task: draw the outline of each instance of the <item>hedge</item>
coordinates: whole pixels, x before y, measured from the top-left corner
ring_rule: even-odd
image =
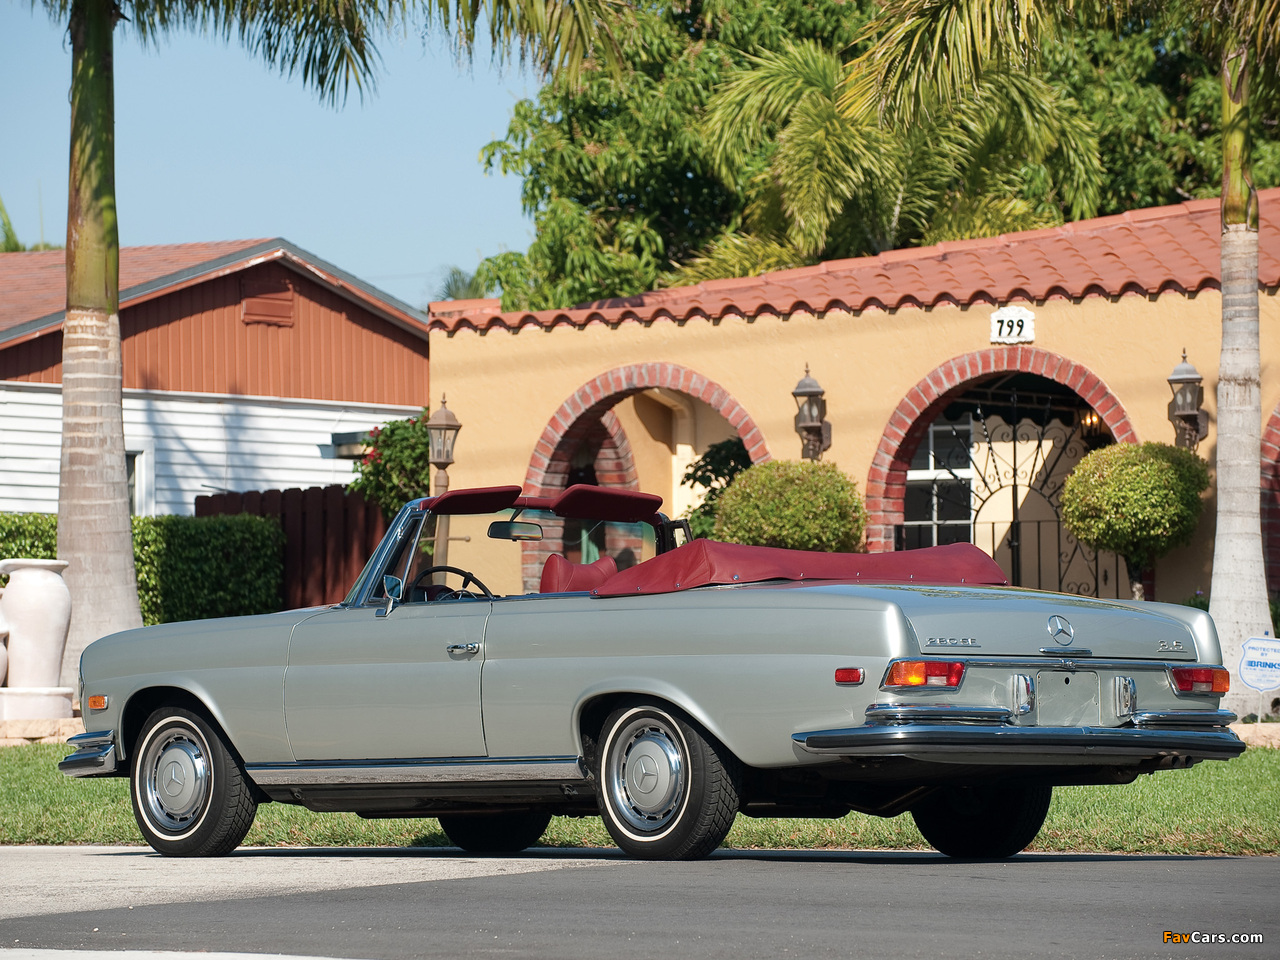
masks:
[[[754,466],[739,473],[717,502],[715,538],[730,542],[775,547],[832,552],[852,552],[859,549],[867,519],[865,508],[854,481],[845,475],[833,463],[773,461]]]
[[[184,516],[132,517],[134,552],[141,612],[145,624],[271,612],[281,608],[284,535],[276,518],[244,514],[198,518]],[[54,558],[56,554],[56,514],[0,514],[0,557]]]

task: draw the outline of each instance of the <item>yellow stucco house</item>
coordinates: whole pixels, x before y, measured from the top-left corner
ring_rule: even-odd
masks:
[[[429,337],[432,398],[443,396],[464,425],[450,474],[454,487],[523,482],[527,494],[548,495],[577,480],[637,488],[662,495],[676,517],[697,501],[679,482],[688,464],[715,442],[739,435],[754,461],[801,456],[791,393],[807,368],[825,391],[833,443],[823,456],[859,482],[871,514],[866,546],[873,552],[970,539],[997,558],[1015,583],[1106,596],[1128,593],[1122,562],[1081,548],[1058,523],[1058,497],[1063,477],[1089,448],[1113,441],[1174,440],[1167,379],[1184,354],[1203,375],[1209,430],[1197,451],[1214,464],[1216,374],[1220,343],[1219,208],[1214,200],[1139,211],[1044,230],[917,248],[752,277],[704,283],[558,311],[502,313],[496,300],[433,303]],[[1264,525],[1270,585],[1280,586],[1280,191],[1262,191],[1260,243]],[[1210,503],[1193,544],[1164,558],[1155,574],[1158,598],[1178,601],[1209,586],[1214,514]]]

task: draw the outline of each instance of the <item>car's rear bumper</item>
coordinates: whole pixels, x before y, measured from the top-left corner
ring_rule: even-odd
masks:
[[[73,736],[68,739],[68,745],[75,748],[75,752],[63,759],[58,766],[59,771],[69,776],[76,777],[101,776],[111,775],[116,772],[117,760],[115,750],[113,731],[95,731]]]
[[[1227,760],[1245,751],[1245,744],[1221,722],[1232,716],[1223,711],[1204,714],[1203,721],[1195,725],[1184,716],[1142,717],[1143,725],[1116,727],[1042,727],[992,723],[909,722],[894,724],[867,724],[859,727],[802,732],[792,736],[796,746],[807,753],[855,758],[894,757],[945,763],[1073,764],[1140,763],[1144,761],[1168,761],[1180,764],[1210,759]]]

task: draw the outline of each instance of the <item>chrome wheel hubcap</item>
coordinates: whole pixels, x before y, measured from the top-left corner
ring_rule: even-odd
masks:
[[[658,832],[666,828],[677,813],[684,799],[686,774],[680,743],[676,734],[663,723],[651,717],[632,722],[621,732],[609,759],[608,784],[614,810],[633,829],[648,834]]]
[[[146,775],[141,798],[149,819],[157,829],[173,833],[183,832],[203,812],[209,794],[210,778],[206,748],[203,742],[194,736],[194,731],[172,730],[157,737],[148,747],[143,762]]]

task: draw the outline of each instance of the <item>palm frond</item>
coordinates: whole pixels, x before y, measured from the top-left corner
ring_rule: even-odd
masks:
[[[809,265],[816,261],[788,243],[776,239],[735,233],[729,233],[720,237],[698,257],[663,277],[664,286],[674,286],[692,284],[709,280],[753,276],[772,271]]]
[[[709,101],[704,128],[711,150],[712,163],[719,176],[730,182],[740,172],[743,161],[785,124],[799,105],[812,98],[833,99],[841,74],[839,57],[811,41],[787,44],[779,52],[767,52],[748,58],[749,66],[734,72],[722,83]]]

